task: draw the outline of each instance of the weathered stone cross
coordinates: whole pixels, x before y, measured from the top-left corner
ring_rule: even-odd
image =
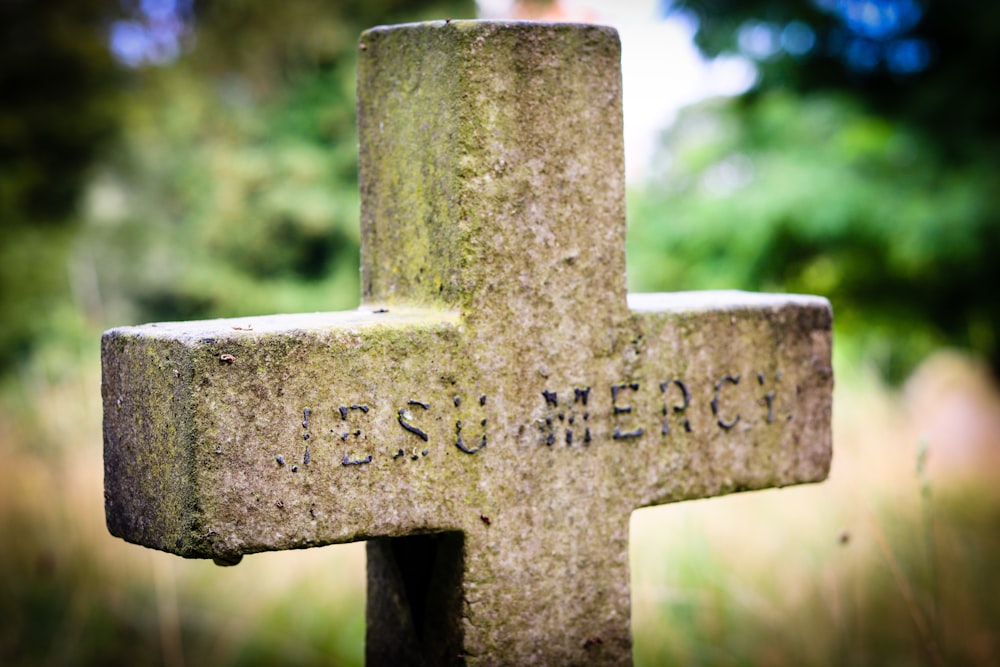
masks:
[[[103,338],[106,506],[109,531],[130,541],[182,555],[234,562],[247,553],[368,540],[367,656],[371,664],[625,664],[631,660],[628,555],[629,515],[635,508],[738,491],[822,480],[830,465],[831,311],[824,298],[730,292],[631,295],[625,293],[623,159],[619,41],[613,29],[595,26],[452,21],[372,29],[361,36],[358,87],[360,133],[364,304],[358,311],[148,325],[108,331]]]

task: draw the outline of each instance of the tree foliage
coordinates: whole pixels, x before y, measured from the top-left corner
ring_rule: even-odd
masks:
[[[1000,51],[995,47],[1000,33],[1000,5],[969,0],[938,2],[920,0],[676,0],[675,10],[689,12],[697,20],[696,42],[709,56],[731,51],[753,58],[762,72],[757,90],[784,88],[803,94],[820,91],[841,91],[859,100],[874,113],[918,128],[949,160],[979,155],[985,142],[1000,142],[1000,89],[984,84],[1000,66]]]
[[[0,370],[8,368],[41,340],[81,326],[79,312],[99,326],[162,319],[244,315],[285,310],[314,310],[352,306],[357,301],[358,210],[354,80],[358,34],[373,25],[436,18],[473,16],[475,6],[470,0],[291,0],[277,4],[235,0],[182,0],[156,3],[100,0],[0,1],[0,321]]]
[[[357,144],[355,125],[355,69],[358,34],[374,24],[468,15],[475,9],[469,2],[415,3],[402,0],[339,2],[300,0],[278,5],[227,0],[208,0],[194,5],[195,47],[174,65],[145,71],[135,78],[136,101],[129,108],[124,141],[115,159],[106,163],[95,188],[96,200],[119,204],[92,209],[95,226],[106,231],[90,251],[92,257],[115,258],[101,268],[103,298],[123,321],[245,315],[286,310],[313,310],[349,307],[357,303],[358,233]]]
[[[995,8],[965,3],[918,5],[915,0],[771,1],[683,0],[677,4],[698,18],[698,43],[710,54],[736,50],[758,62],[758,85],[739,99],[706,103],[687,111],[664,137],[657,174],[633,209],[632,253],[644,288],[733,287],[812,292],[831,297],[839,330],[896,380],[935,345],[964,345],[987,355],[1000,370],[1000,296],[992,286],[1000,283],[1000,270],[993,258],[1000,249],[1000,180],[996,90],[968,84],[992,70],[997,54],[991,40],[1000,30]],[[909,61],[893,50],[916,48]]]
[[[89,175],[89,168],[115,133],[117,69],[105,46],[103,28],[113,15],[103,0],[53,0],[43,3],[14,0],[0,1],[0,324],[0,369],[25,353],[32,339],[48,325],[46,315],[50,301],[67,290],[66,258],[74,228],[74,207]]]

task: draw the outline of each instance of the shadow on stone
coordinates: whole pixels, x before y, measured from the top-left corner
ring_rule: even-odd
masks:
[[[366,650],[366,665],[464,665],[465,661],[462,644],[461,599],[461,574],[464,570],[464,535],[459,532],[443,533],[371,540],[367,543],[368,575]]]

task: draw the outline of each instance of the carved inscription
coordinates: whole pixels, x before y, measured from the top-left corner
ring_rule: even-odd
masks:
[[[463,425],[463,420],[460,418],[455,420],[455,427],[456,435],[455,446],[461,451],[467,454],[474,454],[484,448],[487,443],[487,437],[486,433],[487,419],[485,416],[485,408],[487,399],[486,395],[480,395],[477,402],[482,409],[482,415],[478,423],[479,431],[467,427],[467,434],[466,436],[469,440],[468,445],[462,435]],[[461,396],[455,396],[453,400],[456,409],[461,408],[463,402]],[[468,436],[470,430],[474,433],[478,433],[478,441],[476,435]],[[475,423],[471,421],[467,423]]]
[[[610,399],[605,405],[588,405],[592,388],[572,388],[567,392],[547,387],[539,393],[544,404],[545,415],[539,424],[542,444],[550,447],[560,442],[571,445],[578,441],[577,434],[583,432],[583,445],[598,439],[628,442],[638,441],[658,431],[661,437],[678,436],[695,432],[697,426],[692,423],[692,409],[699,400],[710,409],[714,422],[711,427],[729,432],[744,420],[744,411],[763,410],[763,423],[770,425],[776,421],[776,391],[769,387],[766,373],[756,372],[759,396],[753,405],[746,405],[746,394],[737,393],[741,379],[741,374],[725,374],[707,387],[693,387],[682,377],[676,374],[654,384],[628,380],[610,385],[606,396]],[[649,390],[658,393],[658,416],[642,414],[643,406],[649,406],[646,394]],[[605,428],[596,428],[591,415],[601,415],[599,421]],[[781,372],[774,373],[773,383],[781,380]],[[752,422],[759,423],[758,414]]]
[[[618,400],[622,394],[629,391],[638,392],[640,386],[638,382],[632,382],[612,385],[610,389],[611,394],[612,412],[615,424],[612,438],[616,440],[628,439],[641,437],[644,432],[643,428],[632,423],[623,427],[622,422],[627,422],[628,420],[620,418],[624,415],[632,415],[633,411],[632,405],[623,405],[622,402],[627,399]]]
[[[719,382],[715,384],[715,392],[710,404],[712,409],[712,414],[718,417],[717,424],[722,428],[728,430],[735,426],[740,421],[740,415],[736,414],[732,419],[728,421],[721,416],[719,407],[720,393],[726,383],[739,384],[740,376],[725,375]]]
[[[405,408],[401,408],[397,411],[399,424],[408,432],[413,434],[426,443],[429,439],[428,434],[424,431],[411,423],[413,417],[409,409]],[[410,399],[407,403],[407,407],[415,406],[419,406],[425,411],[430,409],[429,403]]]
[[[661,429],[661,435],[670,435],[670,415],[680,420],[680,424],[684,431],[688,433],[692,432],[690,421],[685,413],[691,403],[691,395],[685,383],[677,378],[661,382],[659,386],[661,393],[665,395],[662,410],[663,419]],[[668,390],[680,391],[682,403],[676,403],[668,408],[667,399]]]
[[[726,373],[713,382],[690,383],[678,374],[657,381],[625,379],[600,391],[592,386],[571,386],[567,388],[543,388],[538,394],[541,417],[536,420],[540,444],[546,447],[586,448],[598,442],[635,442],[680,437],[709,428],[730,432],[736,428],[766,427],[778,421],[776,398],[780,389],[781,372],[776,372],[770,379],[763,371],[749,374],[756,382],[740,374]],[[392,442],[373,447],[366,437],[376,413],[375,406],[362,402],[347,402],[325,410],[307,407],[302,410],[302,454],[290,456],[287,451],[274,455],[276,467],[296,473],[334,450],[333,459],[343,467],[366,466],[382,455],[401,464],[423,460],[452,447],[466,455],[475,455],[487,447],[489,436],[488,398],[483,394],[455,394],[450,400],[433,403],[418,397],[403,397],[393,406],[398,432]],[[791,413],[781,417],[790,421]],[[710,412],[711,422],[703,417]]]
[[[302,466],[307,466],[332,450],[341,467],[366,466],[382,455],[399,462],[418,461],[431,455],[435,445],[447,444],[468,455],[475,455],[487,446],[487,395],[473,395],[467,400],[461,395],[455,395],[450,405],[437,406],[420,398],[407,397],[400,401],[394,409],[399,436],[385,449],[373,448],[368,439],[368,433],[374,425],[370,420],[376,417],[375,406],[362,402],[341,404],[326,410],[305,407],[302,412],[302,438],[305,444],[302,456]],[[300,469],[299,464],[289,462],[287,451],[275,455],[274,461],[278,468],[298,473]]]
[[[368,415],[370,409],[368,405],[362,404],[352,404],[338,406],[341,423],[341,427],[339,431],[339,438],[343,443],[356,444],[365,439],[359,423],[363,417]],[[356,457],[349,451],[345,451],[342,460],[342,465],[346,466],[367,464],[373,460],[372,454],[365,457]],[[337,428],[331,428],[330,433],[338,433]]]
[[[588,405],[591,391],[591,387],[575,387],[564,395],[565,399],[561,405],[557,392],[545,390],[541,392],[544,399],[547,413],[543,422],[544,443],[550,447],[559,440],[564,441],[566,445],[581,444],[585,446],[590,444],[592,440],[590,425],[590,413]]]

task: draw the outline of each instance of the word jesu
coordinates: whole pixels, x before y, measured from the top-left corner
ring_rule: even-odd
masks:
[[[337,406],[339,418],[335,427],[327,433],[348,446],[355,445],[363,439],[364,420],[371,410],[368,404],[350,404]],[[396,411],[396,420],[402,431],[411,435],[417,443],[429,443],[430,435],[421,426],[421,414],[431,410],[431,404],[425,401],[410,399]],[[473,436],[460,418],[454,421],[454,435],[452,443],[459,450],[467,454],[475,454],[487,445],[486,429],[487,419],[483,416],[479,421],[479,428]],[[303,408],[302,437],[306,443],[302,459],[302,466],[310,465],[312,457],[309,441],[314,439],[315,425],[312,421],[313,409]],[[391,454],[393,459],[410,459],[415,461],[429,454],[429,450],[418,446],[410,447],[409,452],[401,448]],[[340,462],[342,466],[355,466],[371,463],[374,459],[373,455],[355,458],[349,450],[345,452]],[[486,395],[480,395],[477,402],[484,415],[487,399]],[[287,464],[283,455],[277,455],[274,460],[280,468]],[[462,396],[455,396],[452,400],[455,409],[462,405]],[[297,463],[288,468],[293,472],[300,471]]]
[[[562,440],[568,447],[576,444],[589,445],[596,437],[592,429],[592,408],[594,399],[592,387],[572,387],[568,392],[558,392],[546,389],[540,392],[546,408],[546,415],[539,425],[544,445],[551,446]],[[639,382],[632,381],[611,385],[606,396],[610,397],[609,415],[612,423],[609,429],[611,440],[629,440],[639,438],[646,434],[648,425],[639,420],[634,402],[642,388]],[[670,435],[672,424],[684,432],[691,433],[693,429],[688,412],[694,399],[688,384],[678,376],[652,384],[660,399],[658,427],[661,436]],[[713,385],[710,399],[706,398],[717,427],[727,431],[736,426],[743,418],[738,408],[726,403],[725,399],[728,389],[740,384],[741,375],[726,374]],[[775,392],[767,388],[767,379],[764,373],[758,372],[755,379],[762,391],[757,401],[759,407],[766,409],[766,424],[775,422],[774,404]],[[781,371],[774,374],[774,382],[781,380]]]

